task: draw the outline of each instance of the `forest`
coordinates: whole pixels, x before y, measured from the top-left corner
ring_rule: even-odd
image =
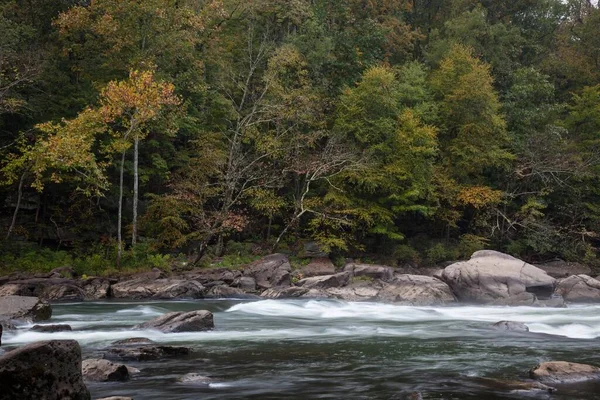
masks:
[[[47,270],[70,263],[84,273],[113,273],[125,268],[162,267],[175,261],[197,265],[240,263],[266,252],[298,252],[307,243],[315,243],[334,258],[365,258],[393,265],[426,265],[469,257],[476,249],[496,249],[532,262],[559,258],[600,267],[600,8],[590,0],[61,0],[0,0],[0,272]]]

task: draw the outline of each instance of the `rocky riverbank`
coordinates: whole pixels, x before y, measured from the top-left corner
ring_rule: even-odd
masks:
[[[59,301],[97,300],[110,298],[123,299],[272,298],[331,298],[349,301],[374,301],[413,305],[439,305],[461,303],[502,305],[563,306],[565,302],[600,302],[600,282],[587,274],[565,275],[565,271],[557,269],[557,265],[535,266],[505,254],[493,251],[478,251],[467,261],[455,262],[443,269],[424,269],[421,274],[407,274],[404,270],[382,265],[363,264],[351,262],[337,270],[328,258],[316,258],[303,267],[294,270],[285,254],[273,254],[238,269],[215,268],[199,269],[169,274],[157,269],[122,279],[97,278],[74,279],[70,268],[61,268],[43,276],[29,277],[18,275],[0,277],[0,296],[34,296],[48,302]],[[582,272],[577,267],[573,272]]]

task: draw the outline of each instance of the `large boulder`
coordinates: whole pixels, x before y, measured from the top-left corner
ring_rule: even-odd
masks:
[[[422,306],[440,305],[452,303],[456,301],[455,297],[450,288],[447,284],[435,278],[426,276],[414,275],[397,275],[391,282],[382,288],[378,295],[378,299],[385,302]]]
[[[291,287],[287,287],[271,288],[266,290],[261,293],[261,297],[271,299],[297,298],[301,297],[309,291],[309,289],[300,287],[293,286]]]
[[[126,365],[122,364],[116,364],[105,359],[87,359],[82,361],[82,373],[85,380],[101,382],[114,381],[126,381],[130,379],[129,371]]]
[[[569,262],[561,260],[555,260],[540,264],[535,264],[535,266],[545,271],[549,275],[555,278],[565,278],[574,275],[586,274],[587,275],[591,274],[591,268],[585,265],[575,262]]]
[[[374,282],[358,281],[343,287],[337,287],[326,289],[325,294],[329,297],[346,301],[358,302],[363,301],[375,301],[383,285],[381,282]],[[304,296],[309,297],[319,297],[309,292]]]
[[[351,276],[350,272],[343,272],[337,274],[321,276],[317,276],[303,279],[297,282],[298,286],[309,289],[322,289],[337,288],[345,286],[350,282]]]
[[[320,258],[316,258],[312,259],[310,263],[303,267],[295,271],[295,276],[303,278],[326,275],[331,275],[335,274],[335,267],[329,258],[325,257]]]
[[[358,277],[365,277],[374,279],[378,279],[384,281],[389,281],[393,279],[394,275],[394,269],[388,266],[365,264],[361,264],[351,263],[344,266],[344,271],[350,272],[353,276]]]
[[[111,287],[112,295],[115,298],[138,299],[165,299],[200,298],[204,297],[205,288],[200,282],[193,280],[169,279],[155,279],[157,280],[139,279],[129,280],[117,283]]]
[[[287,256],[283,254],[271,254],[244,267],[243,272],[243,276],[249,276],[255,279],[258,288],[263,289],[267,289],[272,287],[287,286],[291,286],[291,279],[290,274],[292,269]]]
[[[103,356],[104,359],[116,361],[148,361],[166,358],[175,358],[185,356],[191,353],[191,348],[180,346],[168,346],[149,344],[145,344],[143,345],[120,345],[111,347],[106,350]]]
[[[133,329],[155,329],[164,332],[193,332],[210,330],[214,328],[213,314],[209,311],[203,310],[196,310],[198,311],[184,312],[171,312],[141,324],[136,325]]]
[[[247,276],[242,276],[235,279],[232,284],[233,287],[238,288],[245,292],[252,292],[256,291],[256,282],[254,278]]]
[[[226,285],[216,285],[209,290],[206,295],[207,298],[216,298],[247,299],[254,299],[259,298],[258,296],[246,293],[245,291],[240,288],[231,287]]]
[[[55,273],[49,278],[36,278],[16,280],[11,280],[0,288],[0,296],[11,295],[30,296],[34,296],[47,301],[67,301],[96,300],[108,297],[110,286],[109,280],[102,278],[92,278],[84,280],[76,280],[58,277]]]
[[[456,296],[461,301],[479,303],[493,303],[503,302],[515,298],[519,299],[518,304],[534,304],[537,298],[546,299],[551,297],[556,284],[556,280],[538,268],[514,257],[495,251],[484,250],[475,252],[469,261],[455,263],[445,268],[442,274],[442,279],[449,285]]]
[[[600,380],[600,368],[591,365],[574,363],[562,361],[553,361],[539,364],[530,370],[529,373],[531,378],[546,384],[565,384],[593,380]]]
[[[600,281],[593,278],[587,275],[574,275],[559,281],[556,289],[556,293],[562,295],[565,300],[569,302],[600,302]]]
[[[40,321],[50,319],[52,312],[51,306],[45,302],[36,297],[24,296],[5,296],[0,298],[0,319],[21,319],[35,321]]]
[[[46,341],[33,343],[9,352],[0,357],[0,397],[4,399],[35,400],[89,400],[91,396],[82,379],[82,371],[81,350],[79,344],[74,340],[62,340],[60,341]]]

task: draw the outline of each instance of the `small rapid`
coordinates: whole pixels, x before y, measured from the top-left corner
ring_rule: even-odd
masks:
[[[484,383],[486,378],[514,380],[527,378],[527,370],[541,361],[564,360],[600,365],[600,305],[586,305],[561,308],[501,307],[415,307],[376,303],[355,303],[327,300],[263,300],[257,301],[197,300],[193,301],[154,301],[138,302],[116,301],[55,304],[53,317],[47,324],[69,324],[74,331],[50,333],[32,332],[26,327],[5,334],[3,343],[5,347],[18,346],[41,340],[74,339],[80,343],[85,357],[101,357],[104,350],[114,341],[134,337],[146,337],[160,344],[181,345],[193,348],[192,356],[151,362],[128,363],[142,371],[134,380],[121,383],[89,383],[94,398],[119,395],[133,396],[136,400],[169,399],[217,399],[396,398],[400,399],[414,391],[422,392],[424,398],[447,399],[487,399],[522,398],[523,394],[490,387]],[[133,326],[171,311],[188,311],[204,308],[213,312],[216,329],[208,332],[163,333],[151,330],[132,330]],[[552,396],[556,399],[600,399],[600,386],[583,392],[571,388]],[[530,327],[530,333],[504,332],[491,329],[492,324],[502,320],[521,321]],[[211,377],[212,383],[202,387],[179,384],[176,379],[187,373],[198,373]]]

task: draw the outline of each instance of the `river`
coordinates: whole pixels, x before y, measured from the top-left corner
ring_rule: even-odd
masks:
[[[154,362],[127,362],[142,371],[129,382],[88,383],[93,398],[120,395],[132,397],[136,400],[215,399],[402,399],[412,392],[421,392],[424,399],[519,399],[523,398],[582,399],[600,399],[600,383],[560,388],[551,396],[545,393],[532,394],[495,388],[485,378],[514,380],[527,378],[527,370],[541,361],[562,360],[600,365],[600,305],[572,306],[566,309],[514,307],[413,307],[374,303],[350,303],[333,301],[297,300],[232,301],[228,300],[193,300],[195,301],[89,302],[53,305],[53,318],[47,323],[64,323],[72,326],[73,332],[45,333],[20,331],[15,334],[5,333],[3,345],[10,346],[51,339],[76,339],[82,347],[85,357],[101,357],[103,349],[115,340],[133,337],[147,337],[159,343],[192,347],[194,351],[191,356]],[[204,308],[213,312],[216,330],[209,332],[163,334],[153,331],[130,331],[131,326],[170,311],[189,311]],[[489,325],[501,320],[523,321],[530,327],[531,333],[513,333],[491,330]],[[178,384],[177,379],[187,373],[198,373],[214,380],[207,386]]]

